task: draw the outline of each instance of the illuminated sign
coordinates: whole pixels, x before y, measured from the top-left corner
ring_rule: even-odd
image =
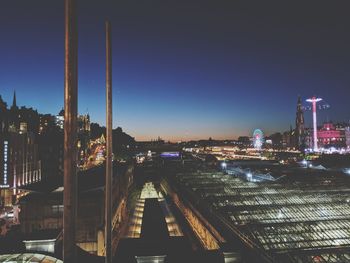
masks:
[[[9,187],[8,182],[8,171],[9,167],[8,162],[8,150],[9,152],[8,145],[8,141],[4,141],[3,159],[3,181],[1,186],[0,184],[0,188],[5,188]]]
[[[166,158],[176,158],[180,157],[180,153],[178,152],[164,152],[160,154],[161,157]]]

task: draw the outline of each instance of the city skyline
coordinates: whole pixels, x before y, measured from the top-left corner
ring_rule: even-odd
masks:
[[[5,0],[0,11],[0,60],[2,66],[0,72],[0,262],[90,263],[181,262],[221,263],[225,262],[280,263],[350,262],[350,110],[348,106],[350,76],[350,18],[346,1],[312,0],[300,2],[292,1],[185,1],[43,0]]]
[[[79,1],[79,27],[79,113],[89,111],[92,121],[104,125],[104,73],[103,25],[105,17],[110,17],[113,27],[114,105],[115,127],[119,126],[138,140],[161,137],[168,140],[206,139],[210,137],[217,139],[228,139],[250,134],[256,128],[260,128],[266,133],[288,130],[290,125],[295,126],[295,115],[297,96],[301,95],[304,100],[314,95],[321,96],[331,105],[330,109],[319,114],[319,125],[325,120],[348,121],[350,117],[349,109],[345,108],[349,94],[349,79],[346,74],[350,68],[348,46],[350,39],[348,34],[350,22],[345,13],[345,2],[340,1],[331,6],[321,1],[305,4],[303,10],[290,4],[285,7],[281,5],[257,4],[252,7],[243,3],[215,5],[208,3],[197,6],[193,3],[174,6],[154,1],[157,7],[144,3],[120,3],[113,5],[111,1],[104,1],[102,5],[94,6],[92,1]],[[37,1],[22,4],[23,8],[17,12],[18,1],[4,4],[0,20],[0,28],[4,39],[0,53],[5,65],[0,72],[0,94],[7,103],[11,105],[13,93],[16,89],[18,105],[36,108],[41,113],[57,114],[63,105],[63,3],[59,1],[48,3]],[[305,114],[307,127],[311,127],[311,111]],[[182,21],[177,19],[181,13]]]
[[[57,113],[55,114],[43,112],[38,112],[37,109],[27,105],[17,105],[17,95],[15,91],[12,98],[12,104],[7,102],[3,100],[3,99],[0,93],[0,99],[6,104],[9,111],[14,107],[21,108],[30,109],[36,111],[38,114],[43,116],[50,115],[53,117],[57,117],[62,114],[63,108]],[[240,137],[249,137],[254,138],[253,134],[248,133],[246,134],[241,134],[233,138],[232,137],[214,138],[211,135],[207,138],[201,137],[193,138],[189,138],[186,140],[180,138],[177,140],[170,140],[165,138],[165,141],[175,142],[184,141],[182,142],[188,141],[195,140],[193,141],[200,140],[207,140],[209,137],[209,140],[214,139],[212,140],[236,140]],[[327,119],[322,121],[322,123],[317,123],[317,128],[320,129],[324,128],[324,125],[334,124],[343,125],[350,125],[350,121],[348,122],[334,121]],[[281,134],[290,132],[292,127],[294,131],[298,129],[297,125],[293,128],[292,123],[288,130],[275,131],[264,135],[268,136],[273,136],[279,133]],[[138,141],[149,141],[164,140],[160,135],[156,137],[150,137],[143,140],[138,138]],[[302,106],[301,114],[304,116],[305,112],[311,111],[311,108],[306,106]],[[83,117],[87,116],[90,120],[90,115],[88,111],[83,113],[78,112],[78,117]],[[328,109],[329,105],[324,103],[320,108],[320,110]],[[96,122],[91,122],[101,126],[104,130],[106,127],[100,123]],[[305,127],[307,129],[311,132],[313,129],[312,125]],[[298,105],[296,113],[299,114],[299,101],[300,97],[298,97]],[[113,129],[124,128],[119,126],[117,127],[113,127]],[[255,133],[259,129],[255,129],[251,132]],[[317,114],[322,114],[322,111]]]

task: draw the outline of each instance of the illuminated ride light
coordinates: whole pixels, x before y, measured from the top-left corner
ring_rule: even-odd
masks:
[[[257,150],[261,150],[263,145],[264,140],[264,136],[263,132],[259,129],[255,129],[257,130],[254,130],[253,135],[253,144],[255,149]]]
[[[317,103],[323,100],[322,98],[316,98],[315,96],[313,97],[306,100],[306,101],[312,104],[313,122],[313,150],[314,152],[318,152],[319,151],[318,147],[317,122]],[[325,105],[319,105],[319,109],[325,109],[329,108],[329,105],[327,104],[323,104]]]

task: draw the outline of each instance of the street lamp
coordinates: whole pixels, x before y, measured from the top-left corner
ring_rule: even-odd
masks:
[[[221,163],[222,169],[226,170],[227,166],[227,163],[225,161]]]

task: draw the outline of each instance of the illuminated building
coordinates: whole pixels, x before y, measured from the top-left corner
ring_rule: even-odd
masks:
[[[27,185],[41,180],[41,163],[38,157],[38,146],[35,140],[35,136],[38,129],[37,121],[38,119],[38,114],[35,110],[23,107],[19,109],[16,102],[16,93],[14,93],[13,102],[10,110],[7,110],[6,105],[1,99],[0,102],[0,166],[0,188],[1,204],[8,206],[12,204],[13,200],[13,196],[16,192],[8,189],[11,187],[15,189],[20,186]]]
[[[38,134],[39,130],[40,119],[37,110],[36,110],[32,108],[27,108],[23,106],[20,109],[17,105],[16,93],[14,91],[13,101],[12,105],[8,111],[8,121],[9,127],[7,130],[11,132],[17,132],[21,133],[32,132],[35,134]]]
[[[89,114],[85,114],[87,115],[79,115],[78,118],[78,144],[79,156],[81,164],[83,164],[88,154],[88,151],[90,139],[90,130],[91,132],[90,123],[90,118]]]
[[[350,148],[350,127],[348,127],[350,126],[346,127],[344,133],[345,133],[345,137],[346,143],[347,148]]]
[[[0,140],[0,189],[2,200],[0,203],[10,206],[13,201],[12,196],[17,192],[8,190],[11,186],[14,189],[37,182],[41,180],[41,163],[38,157],[38,145],[34,141],[34,137],[33,133],[24,133],[22,134],[18,133],[10,132],[3,135]]]
[[[49,114],[41,114],[40,116],[39,133],[40,134],[44,132],[46,130],[54,126],[55,124],[55,117]]]
[[[265,146],[267,146],[267,144],[270,148],[272,147],[274,149],[281,149],[284,145],[284,134],[282,134],[278,132],[278,133],[271,134],[271,135],[265,138]],[[289,143],[289,138],[285,138],[288,140],[288,145]],[[289,135],[288,137],[290,137]]]
[[[79,115],[78,118],[78,132],[90,132],[90,118],[89,114],[85,114],[87,115]]]
[[[85,114],[87,115],[79,115],[78,118],[78,133],[90,132],[90,118],[89,114]],[[62,129],[63,129],[64,117],[64,110],[62,109],[56,117],[55,115],[55,121],[56,125]],[[45,114],[44,116],[46,116]]]
[[[2,99],[0,95],[0,188],[7,188],[8,186],[8,177],[9,159],[9,155],[8,140],[5,135],[6,135],[7,117],[7,111],[6,104]],[[3,201],[0,200],[0,205]]]
[[[20,134],[27,133],[28,129],[28,126],[26,122],[20,122],[20,126],[19,131]]]
[[[7,136],[9,112],[8,112],[6,103],[2,99],[0,95],[0,207],[6,205],[6,206],[12,203],[12,196],[10,191],[8,190],[10,182],[9,177],[9,171],[10,167],[9,163],[10,157],[9,141]]]
[[[37,182],[41,180],[41,163],[39,159],[38,152],[38,145],[34,142],[35,137],[33,133],[25,133],[21,134],[17,133],[9,133],[9,147],[11,150],[10,161],[10,165],[9,169],[11,177],[9,179],[11,185],[15,188]]]
[[[336,148],[345,147],[346,145],[345,129],[336,128],[334,124],[332,123],[324,123],[322,128],[317,131],[317,134],[319,147],[325,147],[329,146],[338,147]]]
[[[333,148],[337,149],[349,147],[350,145],[350,134],[349,127],[343,124],[338,124],[336,125],[329,122],[325,122],[322,127],[318,127],[317,133],[318,141],[318,145],[321,150],[326,149]],[[305,129],[305,145],[311,149],[313,145],[313,131],[310,129]]]
[[[295,134],[295,130],[292,129],[292,127],[289,131],[285,131],[282,135],[282,143],[283,147],[294,147],[295,143],[294,142]]]
[[[64,110],[62,109],[59,113],[59,114],[55,116],[55,122],[58,127],[63,130],[64,118]]]
[[[244,146],[242,147],[247,147],[251,146],[251,141],[249,137],[247,136],[242,136],[238,137],[238,144]]]

